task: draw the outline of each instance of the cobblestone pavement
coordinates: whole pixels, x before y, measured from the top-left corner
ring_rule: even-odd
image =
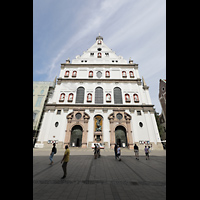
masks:
[[[150,159],[146,160],[143,150],[140,151],[140,157],[139,161],[135,159],[133,150],[126,149],[122,149],[121,163],[114,158],[114,151],[109,149],[105,150],[101,150],[101,157],[97,159],[94,159],[92,150],[90,149],[70,148],[71,153],[69,162],[67,168],[67,176],[65,180],[61,179],[63,173],[60,161],[63,157],[64,149],[58,149],[57,153],[54,157],[54,164],[50,166],[49,156],[51,149],[33,149],[33,199],[42,200],[46,199],[51,200],[56,199],[60,200],[64,199],[71,200],[96,200],[100,199],[117,200],[135,199],[138,200],[143,199],[147,200],[166,199],[166,150],[158,151],[152,151],[150,154]]]

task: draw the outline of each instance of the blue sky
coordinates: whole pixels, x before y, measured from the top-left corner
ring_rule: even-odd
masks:
[[[121,55],[128,61],[130,57],[139,65],[139,73],[141,78],[144,77],[145,81],[148,86],[152,102],[155,106],[157,112],[161,113],[161,108],[158,97],[159,87],[159,79],[166,79],[166,0],[101,0],[97,1],[91,0],[57,0],[33,0],[33,81],[53,81],[55,77],[59,75],[60,69],[60,64],[65,62],[67,58],[74,59],[76,55],[80,55],[94,44],[99,33],[103,36],[105,44],[116,52],[117,55]]]

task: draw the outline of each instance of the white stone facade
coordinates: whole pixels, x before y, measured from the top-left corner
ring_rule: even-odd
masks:
[[[90,147],[92,142],[99,142],[105,145],[105,148],[113,148],[114,143],[125,143],[128,148],[132,149],[135,143],[141,145],[148,144],[152,144],[154,149],[162,147],[158,130],[154,114],[154,110],[146,83],[140,79],[138,69],[138,65],[129,60],[129,63],[105,45],[102,37],[98,36],[94,45],[81,55],[83,56],[78,56],[70,63],[69,58],[65,63],[61,64],[61,69],[54,92],[54,93],[47,103],[42,125],[37,143],[44,147],[48,145],[48,140],[57,141],[59,145],[63,147],[66,143],[71,146],[74,140],[75,145],[83,148]],[[101,131],[97,131],[97,118],[101,120]],[[120,113],[122,118],[118,120]]]

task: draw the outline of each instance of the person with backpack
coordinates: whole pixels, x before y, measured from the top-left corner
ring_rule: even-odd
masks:
[[[56,146],[56,143],[53,143],[53,147],[51,152],[50,155],[49,160],[50,158],[51,163],[48,165],[52,165],[53,163],[53,157],[55,153],[56,155],[57,151],[57,150],[55,146]]]

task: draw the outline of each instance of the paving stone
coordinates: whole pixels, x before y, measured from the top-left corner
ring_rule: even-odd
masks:
[[[60,179],[63,175],[62,166],[60,162],[65,150],[59,149],[57,154],[54,157],[54,163],[51,167],[49,164],[49,151],[41,149],[33,149],[33,199],[37,200],[44,199],[74,199],[79,200],[110,199],[157,199],[161,200],[166,198],[166,151],[152,151],[150,155],[150,160],[145,160],[145,155],[140,152],[140,159],[136,161],[133,150],[122,149],[122,161],[120,162],[115,159],[113,150],[105,149],[107,150],[101,150],[101,157],[97,159],[94,159],[92,149],[76,149],[70,148],[71,152],[69,162],[67,166],[67,175],[66,179]]]

